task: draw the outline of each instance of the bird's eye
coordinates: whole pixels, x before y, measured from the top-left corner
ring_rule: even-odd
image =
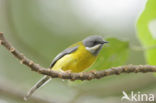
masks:
[[[96,41],[95,40],[94,45],[97,45],[99,43]]]

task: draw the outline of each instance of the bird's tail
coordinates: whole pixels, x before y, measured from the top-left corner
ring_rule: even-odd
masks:
[[[52,79],[48,76],[45,76],[43,77],[30,89],[27,94],[24,98],[25,101],[29,99],[29,98],[36,90],[44,85],[50,81]]]

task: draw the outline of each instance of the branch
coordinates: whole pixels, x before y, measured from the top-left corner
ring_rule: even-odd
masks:
[[[53,78],[58,78],[74,80],[84,80],[99,79],[106,76],[115,75],[115,74],[118,75],[121,73],[136,73],[140,72],[143,73],[152,72],[156,72],[156,66],[144,65],[130,65],[117,67],[113,67],[106,70],[98,71],[97,72],[95,71],[88,72],[74,73],[63,72],[59,72],[52,70],[49,68],[45,68],[41,66],[40,65],[35,63],[31,60],[26,57],[21,53],[14,48],[5,38],[3,35],[3,33],[0,33],[0,44],[2,45],[9,51],[18,59],[19,59],[21,64],[25,64],[27,66],[33,71],[37,72],[44,75],[47,75]]]

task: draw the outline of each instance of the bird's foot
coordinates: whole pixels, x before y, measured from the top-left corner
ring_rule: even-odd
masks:
[[[65,71],[65,73],[71,73],[72,71],[73,70],[69,70]]]
[[[96,70],[93,70],[89,71],[89,73],[91,73],[96,74]]]

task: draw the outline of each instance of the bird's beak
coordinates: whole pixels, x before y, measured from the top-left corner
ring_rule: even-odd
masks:
[[[101,44],[108,43],[110,43],[108,41],[105,41],[101,42]]]

